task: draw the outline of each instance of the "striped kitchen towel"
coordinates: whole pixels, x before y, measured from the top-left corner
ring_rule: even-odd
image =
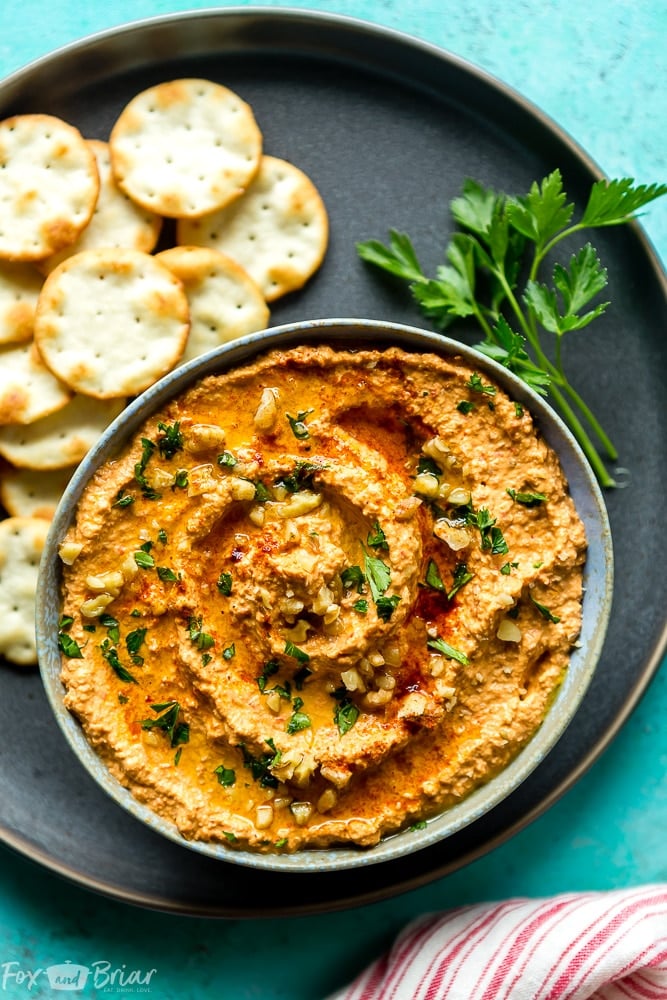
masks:
[[[388,953],[365,970],[353,983],[331,996],[329,1000],[529,1000],[667,1000],[667,884],[614,891],[566,894],[544,899],[519,898],[495,904],[474,905],[419,918],[407,926]]]

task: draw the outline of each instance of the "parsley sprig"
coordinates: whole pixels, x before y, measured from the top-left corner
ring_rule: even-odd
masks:
[[[636,185],[631,178],[595,181],[580,219],[574,222],[574,205],[568,202],[559,170],[555,170],[521,197],[500,194],[468,178],[461,193],[450,205],[458,230],[445,250],[446,261],[431,279],[423,272],[411,240],[406,234],[390,230],[388,246],[374,239],[356,245],[361,258],[406,281],[421,311],[443,330],[458,318],[474,319],[485,336],[477,348],[516,374],[536,391],[551,398],[579,442],[602,486],[616,485],[601,456],[615,462],[618,452],[593,412],[571,384],[564,370],[561,341],[568,332],[584,329],[604,312],[609,302],[592,302],[607,285],[607,274],[594,248],[588,242],[565,263],[555,263],[547,282],[542,274],[547,258],[562,241],[589,229],[626,224],[647,204],[667,193],[667,184]],[[554,359],[548,357],[541,338],[545,332],[554,338]]]

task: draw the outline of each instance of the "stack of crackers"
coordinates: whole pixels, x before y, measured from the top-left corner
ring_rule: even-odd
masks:
[[[126,402],[178,365],[231,340],[267,327],[270,302],[303,286],[321,264],[328,244],[328,218],[321,196],[309,178],[292,163],[264,154],[262,136],[251,107],[230,89],[208,80],[187,78],[163,83],[137,94],[120,113],[107,142],[86,139],[71,124],[48,114],[17,115],[0,123],[0,499],[7,515],[0,523],[0,655],[17,664],[35,664],[34,598],[39,562],[49,523],[72,471]],[[163,246],[167,218],[175,237]]]

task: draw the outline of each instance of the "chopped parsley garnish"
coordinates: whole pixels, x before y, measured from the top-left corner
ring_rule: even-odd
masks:
[[[497,393],[496,387],[492,385],[483,383],[480,374],[475,372],[465,384],[468,389],[475,392],[492,396]]]
[[[129,506],[135,502],[135,498],[130,494],[125,492],[122,488],[118,493],[116,498],[112,505],[114,507],[124,508]]]
[[[355,725],[360,713],[358,707],[347,697],[343,697],[336,705],[334,711],[334,721],[341,735],[345,735]]]
[[[378,521],[376,520],[371,531],[367,534],[367,545],[372,548],[389,551],[389,548],[385,534],[380,526]]]
[[[302,650],[289,640],[286,640],[284,651],[285,654],[294,658],[299,662],[303,664],[308,663],[310,659],[309,654]]]
[[[439,637],[432,639],[428,639],[427,644],[428,648],[441,653],[448,658],[453,659],[463,665],[468,665],[469,661],[466,655],[462,652],[451,646]]]
[[[260,480],[252,481],[255,489],[254,499],[259,503],[264,503],[271,499],[271,495],[265,484]]]
[[[157,536],[157,540],[162,544],[166,544],[168,540],[167,532],[163,529],[159,529]]]
[[[58,632],[58,646],[62,653],[69,658],[82,658],[83,654],[81,648],[76,640],[63,631]]]
[[[363,598],[359,598],[353,605],[353,610],[360,614],[365,615],[368,611],[368,601]]]
[[[514,401],[515,414],[518,418],[522,417],[524,413],[524,409],[521,403],[517,401]]]
[[[144,664],[144,658],[138,653],[145,640],[145,637],[148,630],[145,626],[131,631],[126,637],[126,647],[129,654],[135,664],[140,665]]]
[[[560,622],[560,617],[553,614],[548,608],[537,601],[529,591],[529,596],[531,601],[545,620],[554,623]]]
[[[300,697],[296,697],[293,702],[293,712],[287,724],[286,731],[289,735],[311,727],[312,724],[309,716],[305,713],[301,711],[304,703]]]
[[[237,460],[231,452],[226,450],[217,457],[217,462],[221,467],[230,468],[234,468],[237,464]]]
[[[103,613],[99,620],[101,625],[107,629],[107,634],[109,639],[112,644],[118,643],[120,639],[120,629],[118,619],[107,613]]]
[[[157,574],[160,580],[164,582],[177,582],[179,578],[175,571],[169,567],[157,566]]]
[[[379,597],[383,595],[389,586],[391,577],[390,569],[381,559],[370,555],[364,549],[364,564],[365,576],[369,585],[373,599],[377,603]]]
[[[305,460],[301,460],[296,463],[294,470],[286,476],[282,476],[277,479],[275,485],[283,485],[291,494],[306,489],[310,490],[314,489],[313,477],[316,473],[326,469],[325,465],[309,462]]]
[[[448,600],[451,600],[462,587],[473,579],[474,574],[469,572],[465,562],[460,562],[456,564],[453,575],[453,585],[447,593]]]
[[[465,415],[469,415],[475,408],[475,404],[471,401],[467,400],[462,400],[457,404],[456,409]]]
[[[214,645],[215,641],[212,635],[202,630],[202,616],[191,616],[188,621],[187,628],[190,640],[202,651],[210,648]]]
[[[500,572],[504,575],[510,575],[512,569],[518,567],[518,562],[510,562],[508,561],[500,567]]]
[[[357,564],[346,568],[340,573],[342,585],[346,590],[350,590],[356,587],[359,594],[363,594],[365,579],[362,570]]]
[[[118,702],[121,704],[126,704],[129,702],[129,698],[125,695],[119,692],[118,697]]]
[[[180,469],[175,473],[172,485],[172,491],[177,488],[184,489],[188,488],[188,472],[184,469]]]
[[[202,653],[201,661],[203,666],[206,666],[212,661],[213,657],[209,652]]]
[[[254,780],[259,782],[261,787],[277,788],[279,784],[278,779],[270,772],[270,768],[278,764],[282,756],[280,751],[276,749],[273,739],[264,740],[271,749],[271,753],[265,753],[258,757],[253,756],[247,749],[244,743],[238,744],[242,754],[244,767],[249,769]]]
[[[143,496],[148,499],[153,500],[160,499],[162,495],[150,485],[146,477],[145,472],[147,466],[155,450],[155,444],[149,439],[141,438],[142,450],[142,454],[139,462],[135,463],[134,470],[134,476],[136,481],[141,488]]]
[[[274,846],[277,848],[281,848],[287,845],[288,841],[286,837],[284,837],[275,841],[275,842]]]
[[[141,721],[141,727],[145,730],[159,729],[165,732],[169,737],[171,746],[174,747],[189,742],[189,723],[178,723],[178,717],[181,710],[178,702],[173,700],[164,703],[152,704],[151,708],[156,712],[164,713],[155,719],[145,719]]]
[[[496,519],[492,518],[487,508],[481,508],[475,512],[470,505],[466,512],[466,524],[477,528],[480,533],[482,550],[491,550],[492,554],[506,554],[509,550],[501,529],[496,526]]]
[[[173,763],[175,767],[179,766],[182,754],[183,748],[181,745],[177,750],[177,751],[174,757],[174,761]]]
[[[527,491],[523,492],[508,488],[506,492],[513,500],[527,507],[532,507],[539,506],[548,499],[546,495],[533,491]]]
[[[231,645],[223,649],[222,655],[225,660],[230,660],[234,657],[236,653],[235,645],[233,642]]]
[[[227,840],[231,843],[232,843],[236,842],[238,838],[236,836],[233,832],[229,831],[223,831],[223,834]]]
[[[106,637],[100,646],[101,654],[119,678],[121,680],[127,683],[138,683],[131,673],[124,667],[120,661],[116,647],[112,645],[110,640]]]
[[[430,559],[427,568],[425,576],[425,584],[432,589],[441,592],[446,592],[445,586],[441,578],[437,563],[432,559]]]
[[[183,435],[180,429],[180,422],[176,421],[173,425],[168,425],[162,422],[158,423],[158,428],[162,433],[157,442],[159,451],[163,458],[171,459],[179,451],[183,450],[184,444],[184,440]]]
[[[301,691],[307,678],[313,674],[312,670],[306,665],[297,670],[293,676],[293,682],[295,685],[297,691]]]
[[[427,824],[425,820],[420,820],[411,825],[408,829],[409,832],[416,832],[427,828]]]
[[[222,764],[215,768],[213,773],[217,776],[219,784],[223,787],[230,787],[234,785],[236,781],[236,772],[232,769],[227,768]]]
[[[278,672],[280,668],[280,664],[275,660],[269,660],[264,665],[261,675],[257,678],[257,682],[260,692],[264,693],[268,678]]]
[[[232,589],[232,575],[228,572],[221,572],[217,582],[218,591],[224,596],[230,596]]]
[[[74,618],[71,616],[63,615],[60,620],[59,624],[59,628],[61,631],[65,631],[69,630],[74,622]]]
[[[385,596],[379,597],[376,602],[376,606],[378,617],[385,622],[388,622],[401,599],[399,595],[393,595],[389,597]]]
[[[298,411],[296,418],[287,413],[286,416],[293,434],[299,440],[305,440],[311,435],[305,422],[308,415],[313,412],[312,408],[305,411]]]
[[[134,553],[134,560],[138,567],[144,569],[150,569],[155,568],[155,559],[150,553],[142,549]]]

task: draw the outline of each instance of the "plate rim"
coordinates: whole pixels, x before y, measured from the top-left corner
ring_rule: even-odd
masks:
[[[172,12],[129,21],[82,36],[32,60],[0,81],[0,102],[11,89],[19,88],[35,74],[61,60],[77,55],[106,41],[192,19],[230,21],[234,18],[250,21],[303,21],[346,30],[351,33],[383,38],[401,48],[418,50],[468,76],[473,76],[485,86],[541,123],[595,180],[604,179],[605,174],[586,150],[548,114],[514,88],[476,64],[442,47],[406,32],[358,17],[303,8],[250,5]],[[539,817],[577,782],[612,742],[646,692],[667,650],[667,625],[666,621],[640,666],[630,694],[607,728],[566,776],[528,811],[484,843],[451,861],[415,876],[403,879],[398,886],[385,887],[331,901],[261,911],[268,916],[297,916],[342,910],[375,902],[413,890],[460,869],[504,843]],[[190,905],[141,890],[128,890],[109,881],[77,872],[75,867],[55,860],[40,847],[30,843],[29,838],[6,829],[0,820],[0,843],[40,866],[74,884],[100,895],[150,909],[207,917],[256,918],[258,911],[207,905]],[[667,276],[656,250],[640,222],[634,220],[627,227],[638,241],[659,285],[667,294]],[[144,59],[137,65],[146,66],[149,60]],[[183,53],[175,52],[173,58],[183,57]]]

